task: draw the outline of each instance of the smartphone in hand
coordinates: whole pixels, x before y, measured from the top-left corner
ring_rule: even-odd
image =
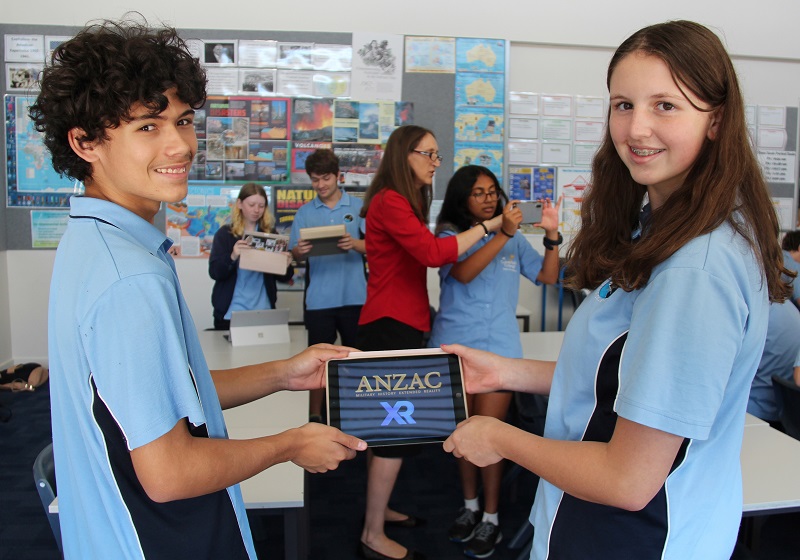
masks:
[[[526,201],[517,203],[516,205],[522,212],[523,218],[521,224],[532,224],[541,222],[543,215],[543,203],[538,201]]]

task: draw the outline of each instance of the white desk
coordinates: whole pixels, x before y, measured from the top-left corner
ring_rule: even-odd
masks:
[[[742,449],[740,458],[742,467],[743,489],[743,516],[749,516],[800,511],[800,482],[797,477],[800,472],[800,442],[764,423],[745,425]]]
[[[520,334],[524,358],[542,360],[553,361],[557,360],[563,341],[564,335],[564,331],[549,331],[545,332],[524,332]]]
[[[770,427],[768,423],[750,414],[746,414],[742,448],[740,453],[743,487],[743,517],[790,512],[800,510],[800,442]],[[557,359],[563,340],[563,332],[535,332],[521,334],[524,358],[550,360]]]
[[[273,466],[240,484],[245,505],[249,513],[282,513],[284,520],[284,543],[286,560],[307,558],[308,530],[308,520],[305,508],[305,471],[294,463],[288,462]],[[279,433],[288,429],[300,426],[308,422],[308,393],[283,391],[223,412],[230,439],[249,439]],[[307,348],[306,330],[294,327],[290,329],[291,339],[290,345],[280,345],[232,346],[219,331],[205,331],[199,333],[202,348],[210,369],[223,369],[287,358]],[[252,527],[254,534],[258,533],[258,527]]]

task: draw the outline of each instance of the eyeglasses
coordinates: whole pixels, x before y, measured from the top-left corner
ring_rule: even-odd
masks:
[[[427,157],[434,162],[441,162],[443,159],[443,157],[434,152],[423,151],[417,150],[411,150],[412,152],[420,154]]]
[[[488,191],[477,191],[469,194],[479,202],[484,202],[484,201],[493,199],[496,200],[499,198],[499,191],[495,190]]]

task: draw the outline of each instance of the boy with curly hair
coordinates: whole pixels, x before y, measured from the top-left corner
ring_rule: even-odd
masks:
[[[275,464],[290,460],[312,472],[335,468],[366,444],[325,425],[311,424],[273,436],[237,441],[228,440],[222,411],[282,389],[302,390],[322,387],[325,360],[346,355],[347,349],[327,345],[312,348],[288,360],[209,372],[169,251],[172,242],[152,224],[162,202],[177,202],[186,197],[188,173],[198,146],[192,118],[205,99],[206,75],[173,28],[152,29],[135,22],[106,22],[88,27],[57,48],[41,79],[41,93],[29,112],[52,155],[54,170],[85,183],[85,195],[71,198],[69,222],[57,252],[51,284],[49,326],[53,434],[61,527],[65,558],[256,558],[238,483]]]

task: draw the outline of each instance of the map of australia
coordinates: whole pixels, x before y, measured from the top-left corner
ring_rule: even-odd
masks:
[[[490,104],[494,102],[497,93],[496,90],[491,83],[483,79],[478,79],[466,85],[466,91],[468,99],[468,104],[482,104]]]
[[[479,62],[484,64],[488,68],[494,67],[497,59],[497,54],[485,44],[480,44],[467,51],[466,57],[468,62]]]
[[[476,107],[482,107],[502,109],[504,104],[504,76],[500,74],[462,72],[456,74],[456,105],[460,107],[468,106],[471,110]]]
[[[458,38],[456,42],[456,72],[471,72],[504,73],[506,64],[505,55],[505,41],[496,39]]]

